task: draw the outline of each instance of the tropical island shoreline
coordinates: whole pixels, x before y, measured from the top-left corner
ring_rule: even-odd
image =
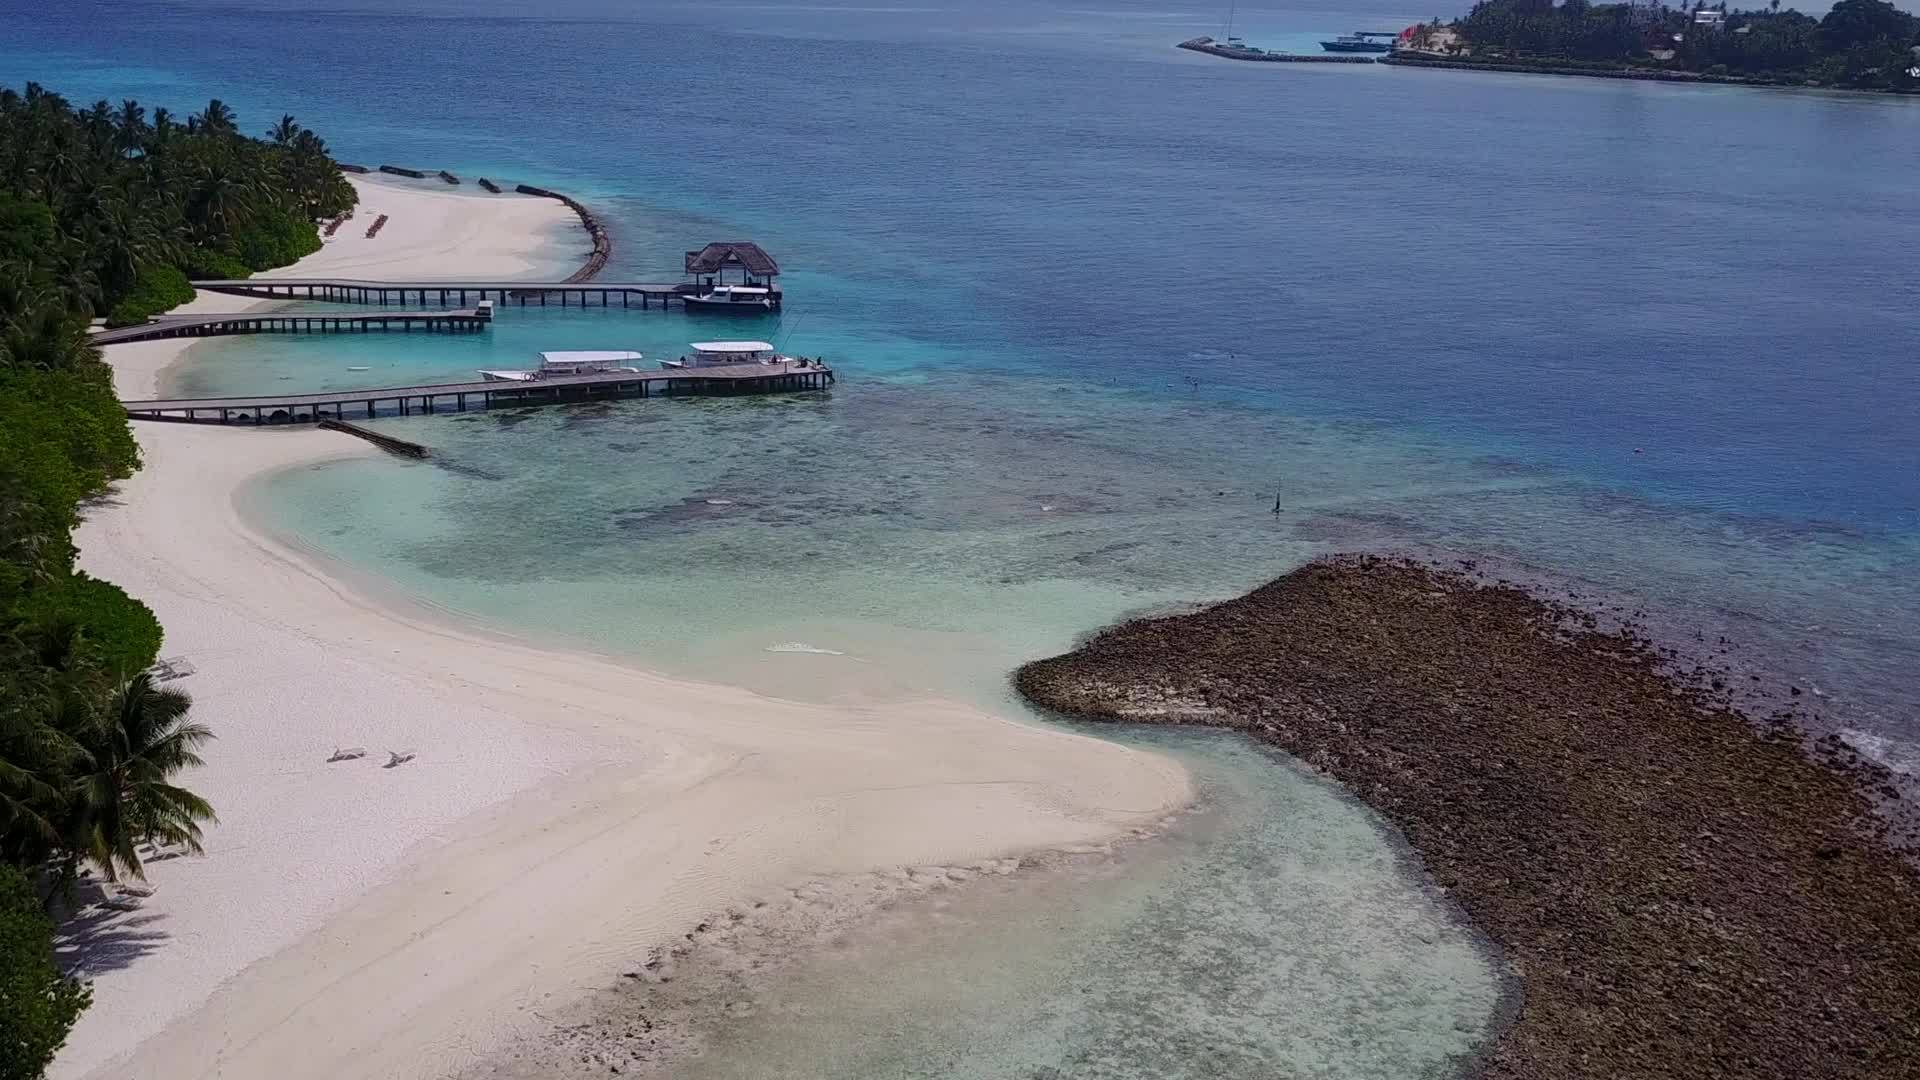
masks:
[[[1180,42],[1178,48],[1241,61],[1292,62],[1324,61],[1378,63],[1397,67],[1586,77],[1671,83],[1852,91],[1900,95],[1920,94],[1920,21],[1887,0],[1840,0],[1819,20],[1774,1],[1767,9],[1731,10],[1726,2],[1675,9],[1660,3],[1591,4],[1584,0],[1536,3],[1526,0],[1479,0],[1464,17],[1408,26],[1379,58],[1275,53],[1232,37],[1222,44],[1207,36]]]
[[[54,1068],[55,1076],[412,1075],[484,1059],[488,1047],[542,1030],[526,1002],[580,996],[717,909],[817,875],[1004,859],[1063,845],[1097,843],[1156,822],[1191,798],[1183,769],[1160,756],[935,700],[828,708],[661,677],[604,658],[534,646],[464,626],[455,615],[383,596],[249,516],[248,493],[278,473],[373,455],[363,444],[318,430],[261,431],[136,424],[146,465],[78,529],[81,565],[149,603],[169,632],[165,652],[191,662],[195,713],[218,733],[192,783],[221,813],[204,857],[153,863],[154,894],[133,917],[93,912],[67,928],[62,953],[93,981],[95,999]],[[568,246],[576,216],[553,200],[488,198],[355,179],[364,206],[380,202],[392,220],[376,241],[355,236],[285,270],[421,278],[527,273]],[[150,389],[186,363],[187,341],[117,346],[107,353],[122,395]],[[372,758],[329,762],[340,747],[367,747]],[[399,769],[378,767],[387,750],[416,755]],[[202,296],[196,311],[249,301]]]
[[[1035,704],[1081,719],[1230,727],[1282,749],[1346,786],[1401,830],[1439,887],[1505,952],[1524,996],[1511,1024],[1490,1047],[1481,1074],[1489,1077],[1638,1076],[1888,1077],[1920,1061],[1920,877],[1884,811],[1902,798],[1893,777],[1831,736],[1811,741],[1786,713],[1755,720],[1735,709],[1709,676],[1701,686],[1670,673],[1669,658],[1627,626],[1606,629],[1592,611],[1462,569],[1363,555],[1314,562],[1244,596],[1192,614],[1130,621],[1097,634],[1072,653],[1023,666],[1015,684]]]

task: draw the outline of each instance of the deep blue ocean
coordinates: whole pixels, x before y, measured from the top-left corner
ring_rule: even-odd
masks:
[[[954,634],[972,680],[1134,608],[1230,594],[1326,550],[1403,545],[1495,554],[1584,579],[1755,645],[1769,671],[1826,684],[1828,708],[1869,732],[1913,730],[1908,674],[1920,667],[1920,284],[1912,270],[1919,248],[1920,102],[1877,97],[1350,67],[1240,64],[1173,50],[1174,41],[1223,29],[1217,5],[984,1],[875,5],[448,1],[0,3],[0,81],[191,111],[219,95],[255,130],[288,111],[327,137],[339,158],[536,182],[578,193],[612,220],[616,278],[676,274],[681,251],[710,239],[751,237],[780,258],[791,305],[776,332],[793,351],[828,354],[845,374],[831,398],[776,406],[601,411],[497,422],[440,418],[412,426],[474,466],[458,476],[378,463],[295,477],[275,497],[291,530],[453,608],[702,668],[704,645]],[[630,340],[666,350],[708,329],[675,316],[545,314],[501,328],[496,352]],[[1405,25],[1435,11],[1327,2],[1239,6],[1235,28],[1255,43],[1305,49],[1320,35]],[[342,386],[344,361],[317,342],[215,346],[190,386],[238,390],[290,376]],[[406,486],[423,516],[400,524],[351,511],[356,490]],[[399,367],[458,372],[476,364],[445,344],[377,347]],[[700,563],[693,583],[648,575],[662,555]],[[620,602],[581,605],[615,582]]]

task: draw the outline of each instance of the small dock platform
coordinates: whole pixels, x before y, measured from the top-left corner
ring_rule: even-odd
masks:
[[[789,363],[772,365],[744,364],[697,368],[599,373],[522,382],[478,382],[244,397],[123,401],[122,406],[131,419],[177,422],[262,425],[455,412],[504,406],[515,407],[629,397],[754,394],[825,389],[834,382],[834,371],[826,365]]]
[[[337,312],[303,314],[285,313],[243,313],[201,316],[158,316],[148,323],[104,331],[91,336],[92,343],[103,346],[155,339],[263,333],[341,333],[383,331],[464,333],[484,331],[491,320],[473,308],[439,311],[389,312],[362,315]]]

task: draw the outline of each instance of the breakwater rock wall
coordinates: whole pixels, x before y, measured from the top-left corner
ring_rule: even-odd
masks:
[[[423,445],[400,439],[359,426],[335,419],[324,419],[319,421],[318,428],[339,431],[362,439],[390,453],[400,456],[418,459],[429,457],[429,450]]]
[[[553,191],[520,183],[515,189],[518,193],[555,199],[565,204],[577,214],[593,241],[593,250],[584,266],[566,279],[566,283],[577,283],[591,280],[604,268],[612,254],[612,246],[609,234],[603,224],[583,205],[569,196]]]
[[[1203,36],[1178,43],[1178,48],[1205,53],[1230,59],[1260,62],[1291,63],[1372,64],[1376,62],[1373,57],[1341,54],[1300,54],[1280,53],[1234,47],[1219,43],[1210,37]]]
[[[383,173],[417,179],[424,179],[428,175],[424,171],[389,165],[381,165],[377,171]]]

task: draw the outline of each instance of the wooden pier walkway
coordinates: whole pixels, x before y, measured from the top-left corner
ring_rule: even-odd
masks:
[[[309,313],[239,313],[199,316],[159,316],[145,324],[103,331],[91,336],[92,343],[103,346],[174,337],[264,333],[334,333],[388,331],[412,332],[417,326],[424,332],[482,332],[491,321],[473,308],[441,311],[385,312],[370,314],[352,314],[341,312]]]
[[[834,382],[833,370],[825,365],[786,363],[775,365],[741,364],[699,368],[612,372],[520,382],[477,382],[243,397],[122,401],[129,418],[172,422],[274,424],[454,411],[501,406],[525,406],[599,399],[664,395],[727,395],[823,389]]]
[[[553,297],[561,305],[609,307],[615,298],[628,308],[636,297],[644,309],[657,302],[662,306],[701,290],[695,283],[470,281],[400,282],[324,278],[256,278],[232,280],[204,280],[191,282],[196,289],[262,299],[297,299],[366,304],[407,304],[412,297],[423,307],[434,302],[463,305],[492,298],[503,304],[513,300],[524,306],[531,301],[545,307]],[[775,307],[780,306],[781,292],[777,284],[770,288]]]

